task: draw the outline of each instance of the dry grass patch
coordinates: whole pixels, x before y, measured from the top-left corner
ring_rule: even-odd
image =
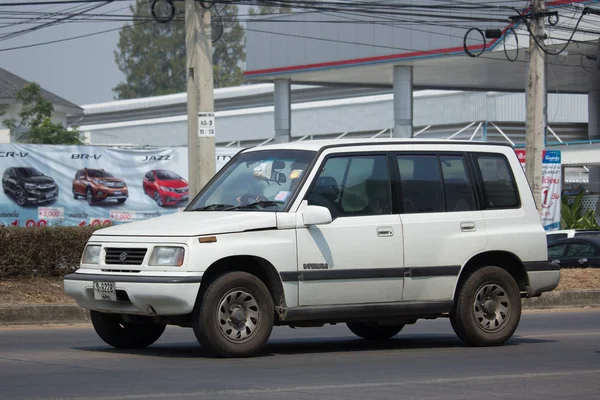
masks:
[[[75,301],[64,293],[63,279],[58,277],[46,278],[37,277],[39,278],[30,278],[10,279],[0,280],[0,306],[16,304],[62,304],[69,303],[74,305]]]
[[[600,290],[600,268],[587,268],[583,269],[577,268],[572,269],[561,269],[561,278],[558,287],[554,290],[559,291],[574,290],[593,289]]]

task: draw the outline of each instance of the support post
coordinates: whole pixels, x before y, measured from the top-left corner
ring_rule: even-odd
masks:
[[[275,132],[274,143],[280,143],[291,142],[291,82],[287,79],[277,79],[274,83],[274,123]]]
[[[215,147],[214,89],[213,82],[211,23],[211,12],[201,7],[200,2],[193,0],[185,0],[186,59],[187,75],[188,151],[188,175],[190,198],[197,194],[216,172]]]
[[[596,140],[600,139],[600,70],[597,70],[590,78],[591,82],[588,91],[588,139],[592,140]],[[589,181],[589,188],[592,193],[600,193],[600,167],[596,166],[589,166],[589,171],[588,175]]]
[[[542,157],[544,146],[545,129],[544,120],[544,107],[545,101],[544,97],[545,79],[545,54],[535,42],[534,36],[540,43],[544,43],[544,18],[535,14],[545,10],[545,2],[541,0],[532,0],[531,5],[533,17],[531,23],[531,35],[529,45],[530,56],[528,70],[527,93],[526,151],[526,175],[532,190],[537,210],[541,213],[542,209],[541,197],[542,187]]]
[[[413,66],[394,66],[393,71],[393,93],[394,115],[394,127],[392,136],[395,138],[413,138]]]

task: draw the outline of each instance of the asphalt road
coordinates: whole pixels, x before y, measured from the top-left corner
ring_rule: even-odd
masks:
[[[455,400],[528,399],[600,399],[600,309],[575,312],[526,313],[514,338],[505,346],[493,348],[472,348],[464,346],[455,336],[447,320],[423,321],[407,328],[387,344],[372,344],[354,337],[344,325],[312,329],[276,328],[263,356],[250,359],[211,359],[197,343],[190,329],[168,327],[162,338],[150,348],[134,352],[112,349],[99,340],[90,327],[14,328],[0,329],[0,399],[105,399],[116,400],[139,399],[264,399],[309,400],[432,399]]]

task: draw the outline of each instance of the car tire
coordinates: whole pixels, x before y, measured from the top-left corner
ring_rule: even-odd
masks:
[[[92,187],[87,187],[86,192],[86,200],[88,204],[88,205],[93,206],[95,201],[92,189],[90,188]]]
[[[73,198],[77,200],[79,197],[79,196],[76,191],[74,187],[72,189]]]
[[[23,207],[27,205],[28,201],[27,202],[27,197],[23,188],[19,187],[18,186],[14,193],[15,199],[15,200],[19,206]]]
[[[117,200],[119,204],[123,204],[126,200],[127,199],[117,199]]]
[[[378,341],[387,340],[398,334],[403,328],[405,324],[391,325],[379,325],[375,323],[370,323],[355,322],[346,324],[350,331],[359,337],[368,340],[374,340]]]
[[[193,314],[192,326],[196,337],[202,347],[215,355],[222,357],[252,357],[259,353],[271,335],[274,321],[274,304],[268,289],[260,279],[253,275],[245,272],[235,271],[223,275],[215,279],[207,288],[199,299]]]
[[[464,281],[457,294],[454,307],[450,315],[451,324],[455,332],[460,339],[471,346],[496,346],[504,344],[515,332],[520,321],[522,306],[519,288],[514,278],[504,269],[492,266],[488,266],[475,271]]]
[[[125,349],[138,349],[148,347],[158,340],[164,332],[167,325],[147,323],[129,323],[123,322],[119,315],[103,313],[92,310],[90,313],[92,323],[95,330],[98,335],[105,343],[116,348]]]
[[[156,203],[159,207],[163,207],[164,204],[163,203],[160,195],[158,191],[157,190],[154,194],[154,199]]]

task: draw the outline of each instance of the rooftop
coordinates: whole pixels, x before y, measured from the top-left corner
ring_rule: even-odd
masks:
[[[451,140],[429,139],[415,138],[401,139],[379,138],[356,138],[352,139],[338,139],[299,141],[264,145],[259,147],[254,147],[249,151],[256,151],[276,149],[304,150],[315,151],[319,151],[326,147],[339,147],[357,145],[380,145],[407,144],[413,145],[418,144],[460,145],[479,146],[493,146],[512,147],[509,143],[501,142],[477,142],[465,140]]]
[[[16,103],[17,93],[20,90],[31,82],[24,79],[0,67],[0,104],[12,104]],[[83,108],[53,93],[41,88],[41,92],[42,96],[56,106],[61,106],[67,108],[69,113],[79,114],[83,113]]]

